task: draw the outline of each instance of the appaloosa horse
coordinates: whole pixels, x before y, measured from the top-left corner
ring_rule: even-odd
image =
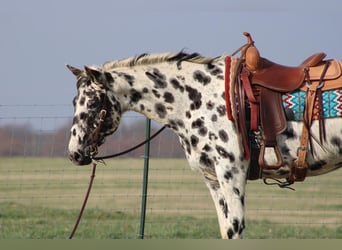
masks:
[[[241,141],[241,136],[235,122],[227,118],[227,111],[224,80],[225,76],[226,56],[211,58],[204,57],[196,54],[179,53],[145,54],[135,57],[106,63],[100,67],[86,67],[82,70],[68,66],[77,79],[77,89],[78,93],[73,102],[75,110],[68,149],[71,161],[78,165],[91,164],[93,155],[97,153],[97,147],[104,143],[105,137],[115,132],[119,125],[122,114],[127,111],[136,111],[155,121],[172,129],[179,137],[187,159],[191,168],[203,174],[203,179],[211,194],[216,208],[222,238],[241,238],[245,227],[245,189],[250,160],[245,158]],[[339,168],[342,162],[342,118],[325,119],[326,139],[322,146],[318,141],[312,140],[315,147],[315,154],[307,153],[308,169],[307,176],[314,176],[323,174]],[[291,165],[296,158],[303,122],[299,121],[288,121],[286,130],[276,137],[282,156],[282,166],[277,170],[262,170],[261,178],[270,177],[287,178],[290,173]],[[311,135],[317,138],[319,131],[318,122],[314,120],[311,129]],[[275,156],[271,154],[266,154],[265,158],[271,162]]]

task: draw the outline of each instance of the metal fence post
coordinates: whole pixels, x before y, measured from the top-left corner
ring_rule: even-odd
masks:
[[[145,220],[146,214],[147,193],[148,181],[149,162],[150,148],[150,142],[145,143],[144,163],[143,183],[142,192],[141,207],[140,228],[138,238],[140,239],[144,239]],[[150,138],[151,123],[151,119],[146,118],[146,130],[145,135],[146,139]]]

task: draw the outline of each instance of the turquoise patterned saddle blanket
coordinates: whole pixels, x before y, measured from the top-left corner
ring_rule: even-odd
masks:
[[[296,90],[296,91],[282,95],[283,105],[284,109],[285,107],[285,112],[287,116],[287,119],[297,121],[303,121],[303,116],[306,96],[306,92],[301,90]],[[323,113],[324,118],[329,118],[338,117],[342,116],[342,89],[336,89],[332,90],[322,91]],[[316,100],[313,115],[313,119],[318,119],[319,115],[318,103],[316,98]]]

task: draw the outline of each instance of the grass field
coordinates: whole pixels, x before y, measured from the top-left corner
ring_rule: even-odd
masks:
[[[91,167],[74,167],[67,159],[51,158],[0,158],[0,239],[67,238],[73,226],[84,197],[91,173]],[[296,191],[280,189],[274,186],[266,186],[260,181],[248,182],[246,198],[247,227],[244,238],[342,238],[342,170],[327,175],[308,179],[303,183],[295,184]],[[190,170],[184,159],[150,159],[150,165],[145,238],[159,239],[172,238],[219,238],[219,231],[215,210],[208,191],[201,179],[200,175]],[[92,239],[136,238],[139,232],[141,193],[143,166],[143,159],[120,159],[107,161],[107,165],[98,165],[92,193],[75,238]]]

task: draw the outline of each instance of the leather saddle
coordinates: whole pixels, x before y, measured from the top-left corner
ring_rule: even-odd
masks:
[[[247,38],[247,44],[241,50],[240,66],[237,73],[237,81],[241,82],[235,85],[241,89],[236,91],[240,95],[238,99],[240,109],[245,108],[247,98],[249,107],[250,119],[250,126],[244,129],[261,132],[261,145],[259,149],[258,165],[263,169],[279,169],[283,164],[281,153],[276,140],[276,136],[283,132],[287,126],[287,122],[285,112],[282,103],[282,95],[286,93],[301,89],[307,92],[312,84],[315,86],[314,91],[318,90],[321,91],[331,89],[341,88],[342,84],[342,76],[341,63],[335,59],[325,60],[326,54],[322,52],[314,54],[302,62],[299,66],[295,67],[280,65],[260,56],[258,49],[254,46],[254,42],[250,34],[246,32],[244,34]],[[306,161],[306,152],[300,157],[303,164],[292,167],[290,182],[305,180],[307,166]],[[274,165],[266,163],[265,156],[266,148],[273,148],[277,161]],[[239,124],[246,124],[246,111],[239,110]],[[305,137],[301,143],[303,150],[307,151],[307,141]],[[309,127],[311,123],[311,117],[309,121],[305,121]],[[310,131],[308,131],[306,137],[310,137]],[[316,100],[316,93],[313,102]]]

